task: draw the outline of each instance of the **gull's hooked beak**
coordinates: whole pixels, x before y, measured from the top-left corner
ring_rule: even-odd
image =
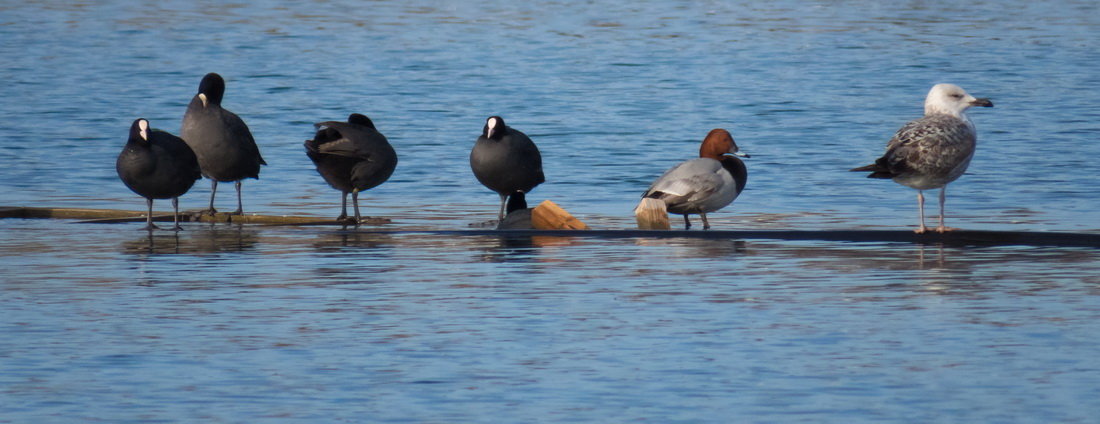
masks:
[[[971,106],[988,107],[993,107],[993,103],[988,99],[986,98],[977,98],[969,103]]]
[[[208,100],[205,94],[201,93],[198,94],[198,95],[203,104],[203,106],[204,108],[208,106]]]

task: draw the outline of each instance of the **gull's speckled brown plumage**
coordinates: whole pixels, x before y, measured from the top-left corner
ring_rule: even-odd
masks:
[[[972,124],[964,118],[946,114],[933,114],[911,122],[902,127],[888,143],[886,154],[875,163],[885,169],[888,177],[901,184],[921,190],[939,188],[955,180],[965,172],[973,156],[976,145],[976,132]]]
[[[930,91],[925,101],[925,116],[904,125],[887,144],[886,153],[870,165],[852,169],[857,172],[870,171],[869,178],[891,179],[898,183],[918,190],[918,208],[921,216],[917,233],[926,232],[923,208],[924,203],[923,190],[940,188],[940,222],[936,230],[940,232],[949,230],[944,224],[944,205],[946,185],[957,180],[967,169],[976,149],[976,129],[964,112],[971,106],[993,107],[989,99],[978,99],[968,94],[960,87],[950,84],[937,84]]]

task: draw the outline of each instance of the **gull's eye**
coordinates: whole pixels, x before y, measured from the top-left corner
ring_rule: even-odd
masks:
[[[953,98],[958,99],[962,99],[964,95],[956,93],[949,95]]]

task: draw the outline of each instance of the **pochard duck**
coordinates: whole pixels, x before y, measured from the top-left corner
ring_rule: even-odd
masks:
[[[662,200],[666,205],[669,212],[684,215],[685,229],[691,229],[689,214],[699,214],[703,222],[704,229],[711,228],[705,214],[714,212],[732,203],[744,189],[747,179],[747,170],[743,162],[734,155],[748,158],[750,156],[740,151],[729,132],[724,129],[712,129],[702,142],[699,151],[699,158],[682,162],[667,171],[652,184],[642,197]]]

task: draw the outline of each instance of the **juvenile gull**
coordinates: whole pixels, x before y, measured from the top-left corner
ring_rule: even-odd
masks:
[[[972,106],[993,107],[991,100],[971,96],[960,87],[952,84],[938,84],[932,87],[925,100],[925,117],[910,122],[901,128],[887,144],[886,153],[873,164],[849,170],[859,172],[871,171],[869,178],[892,179],[898,183],[918,190],[919,228],[914,232],[923,233],[927,231],[924,221],[924,201],[923,190],[940,188],[939,200],[940,206],[939,226],[934,230],[941,233],[954,229],[944,226],[944,206],[946,185],[960,177],[966,170],[973,156],[976,145],[976,129],[964,112]]]

